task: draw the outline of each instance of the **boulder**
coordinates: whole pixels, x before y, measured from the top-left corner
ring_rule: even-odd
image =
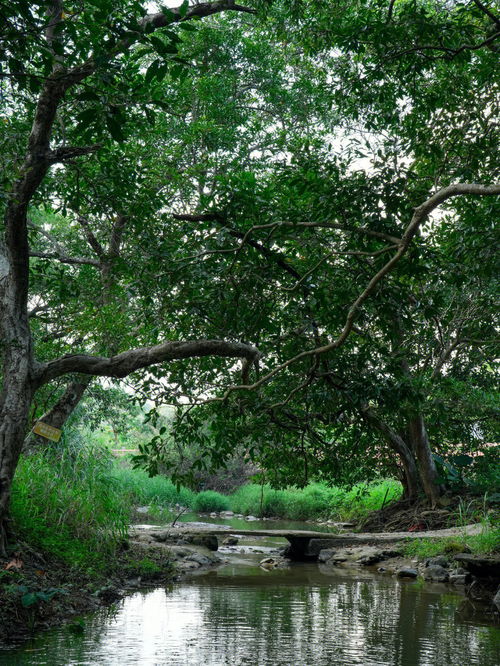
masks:
[[[434,582],[447,582],[449,578],[449,574],[447,570],[443,567],[439,565],[429,565],[424,571],[424,579]]]
[[[335,550],[331,549],[324,549],[319,552],[318,557],[318,562],[323,563],[327,562],[328,561],[332,558],[335,553]]]
[[[151,532],[150,535],[152,539],[158,542],[162,543],[166,541],[173,536],[170,532],[171,531],[158,531],[154,532]]]
[[[219,514],[221,518],[230,518],[234,517],[234,513],[231,511],[221,511],[220,514]]]
[[[282,558],[276,557],[267,557],[260,561],[260,567],[264,569],[269,570],[276,568],[283,568],[288,566],[288,562]]]
[[[455,574],[451,573],[449,576],[449,582],[454,585],[459,586],[465,586],[467,582],[468,576],[463,574]]]
[[[239,541],[237,537],[235,536],[229,536],[225,538],[222,543],[226,546],[232,546],[237,545]]]
[[[345,562],[349,560],[349,556],[348,555],[345,551],[340,551],[342,552],[334,553],[332,556],[329,560],[329,563],[334,564]]]
[[[492,601],[493,604],[496,608],[499,613],[500,611],[500,587],[499,587]]]
[[[429,558],[425,561],[425,565],[426,567],[433,566],[441,566],[439,567],[447,568],[449,564],[448,559],[444,556],[438,556],[430,558]]]
[[[250,521],[257,521],[260,519],[256,517],[251,515],[249,515],[245,517],[245,520]]]
[[[396,551],[371,547],[367,547],[362,549],[357,559],[357,563],[366,566],[372,565],[382,561],[398,555],[399,553]]]
[[[481,578],[487,578],[500,579],[500,556],[482,556],[465,553],[460,553],[454,556],[454,560],[467,569],[471,573]]]
[[[177,570],[181,571],[185,571],[199,569],[201,565],[198,562],[194,561],[185,560],[181,562],[179,562],[176,566]]]
[[[410,578],[414,579],[417,578],[418,574],[417,570],[412,568],[406,567],[402,567],[397,573],[397,577],[402,578]]]
[[[309,558],[318,557],[321,551],[330,548],[338,543],[337,540],[325,538],[326,539],[316,538],[311,538],[308,543],[304,555]]]
[[[186,561],[190,561],[198,563],[201,566],[208,566],[212,564],[212,563],[211,559],[200,553],[196,552],[191,552],[185,559]]]

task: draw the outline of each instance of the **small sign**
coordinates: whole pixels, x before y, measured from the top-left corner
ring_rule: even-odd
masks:
[[[62,430],[56,428],[42,422],[37,422],[34,427],[33,430],[34,433],[52,441],[58,442],[62,434]]]

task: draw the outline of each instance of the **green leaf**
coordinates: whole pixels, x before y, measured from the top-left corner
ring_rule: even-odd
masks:
[[[121,120],[121,116],[107,115],[106,118],[106,126],[110,134],[115,141],[120,142],[124,141],[124,134],[122,129]]]
[[[22,606],[26,608],[30,607],[38,601],[37,593],[31,592],[27,592],[29,593],[24,594],[21,599]]]

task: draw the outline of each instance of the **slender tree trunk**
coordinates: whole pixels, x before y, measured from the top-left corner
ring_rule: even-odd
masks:
[[[417,467],[412,452],[402,437],[398,434],[386,423],[370,408],[366,407],[363,411],[363,415],[374,428],[380,432],[393,451],[398,455],[404,470],[404,481],[403,483],[405,491],[404,496],[407,499],[417,499],[419,488],[419,476]]]
[[[92,380],[92,376],[84,377],[70,383],[55,405],[40,418],[40,421],[61,430],[81,400],[87,388]],[[46,439],[31,432],[25,440],[24,449],[25,454],[47,443]]]
[[[431,450],[423,416],[420,414],[410,421],[408,428],[412,449],[417,459],[422,485],[426,496],[433,507],[438,503],[441,492],[441,486],[437,483],[438,474]]]

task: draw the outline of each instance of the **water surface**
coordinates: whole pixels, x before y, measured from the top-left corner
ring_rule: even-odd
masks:
[[[493,666],[500,664],[500,630],[486,623],[480,614],[473,614],[467,600],[443,586],[423,586],[361,571],[321,570],[314,564],[296,563],[289,568],[266,572],[258,567],[259,556],[234,554],[227,564],[216,570],[176,584],[171,588],[136,593],[123,600],[114,609],[100,612],[87,619],[83,636],[75,637],[66,629],[53,630],[37,637],[34,641],[13,651],[0,653],[0,665],[68,666],[79,665],[126,666],[130,665],[217,666],[259,665],[270,666],[448,666],[452,665]]]

